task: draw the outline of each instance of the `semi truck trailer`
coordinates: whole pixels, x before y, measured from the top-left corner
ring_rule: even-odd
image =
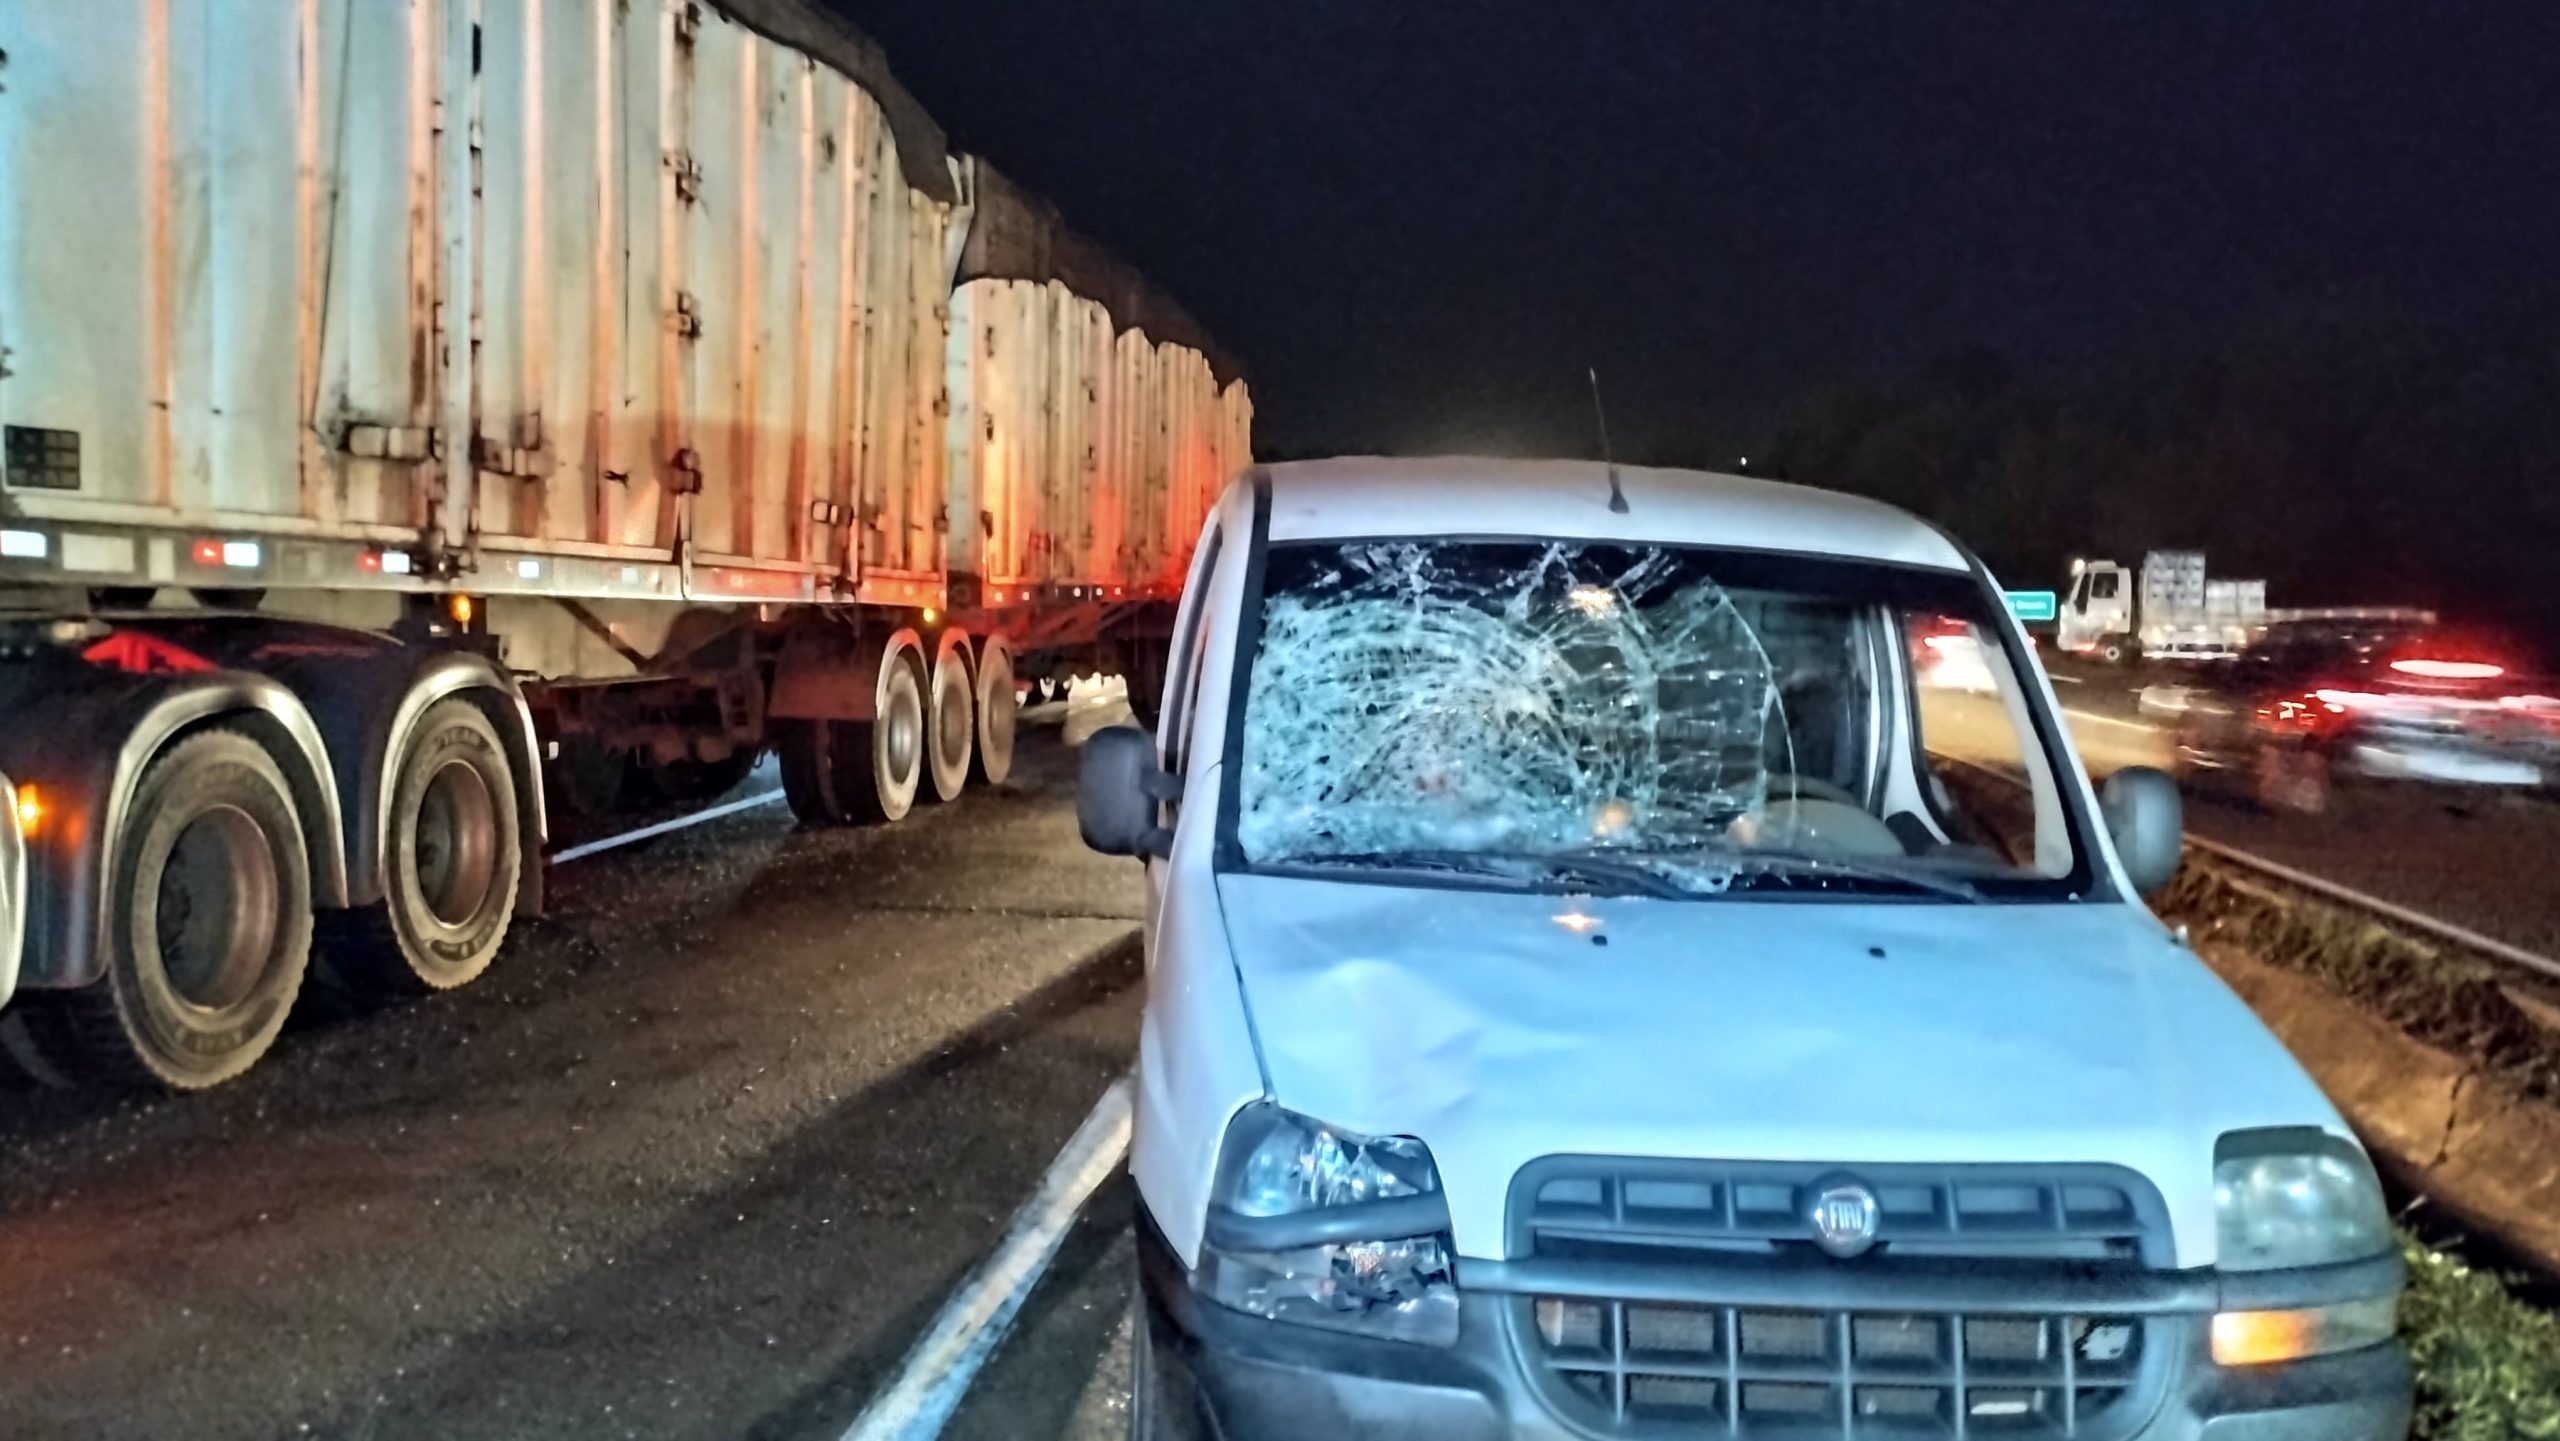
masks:
[[[498,962],[515,921],[541,908],[550,812],[610,807],[633,790],[708,796],[773,754],[793,813],[812,826],[886,822],[1009,774],[1017,688],[1044,676],[1120,670],[1151,697],[1191,545],[1217,487],[1250,457],[1251,399],[1235,366],[1178,306],[980,158],[956,154],[867,40],[807,0],[109,0],[9,7],[0,30],[0,768],[0,1040],[42,1070],[187,1090],[227,1081],[260,1059],[315,969],[359,991],[419,995],[467,984]]]

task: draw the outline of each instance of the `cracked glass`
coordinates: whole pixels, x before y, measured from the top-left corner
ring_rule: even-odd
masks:
[[[1954,685],[1965,747],[2009,760],[2032,789],[2053,790],[2027,718],[2027,699],[1999,646],[1980,644],[1979,590],[1969,579],[1824,560],[1628,544],[1428,539],[1274,546],[1266,571],[1259,639],[1248,673],[1233,842],[1252,866],[1450,872],[1475,883],[1690,896],[1736,889],[1900,894],[1980,900],[1982,885],[2063,876],[2078,858],[2059,805],[2025,797],[2026,831],[1976,815],[1917,734],[1918,699]],[[1965,637],[1930,646],[1930,627]]]

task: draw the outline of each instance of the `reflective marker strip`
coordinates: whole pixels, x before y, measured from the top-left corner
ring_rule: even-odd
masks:
[[[579,859],[646,839],[684,829],[730,815],[782,801],[786,797],[782,791],[776,790],[710,808],[701,812],[640,828],[634,831],[567,848],[550,856],[550,863],[556,865]]]
[[[843,1441],[932,1441],[948,1423],[978,1371],[993,1354],[1018,1311],[1056,1255],[1065,1233],[1091,1194],[1118,1168],[1129,1147],[1133,1116],[1129,1082],[1125,1077],[1108,1087],[1029,1199],[1014,1216],[992,1254],[950,1299],[903,1363],[899,1375],[843,1434]]]
[[[49,554],[48,537],[42,532],[19,530],[0,530],[0,558],[42,560]]]
[[[261,563],[261,551],[258,543],[251,541],[230,541],[222,544],[220,553],[223,566],[234,568],[255,568]]]

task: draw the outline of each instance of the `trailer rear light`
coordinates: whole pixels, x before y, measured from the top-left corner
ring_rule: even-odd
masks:
[[[410,555],[401,551],[367,551],[358,556],[358,568],[365,573],[401,576],[410,575],[412,567]]]
[[[47,558],[49,551],[48,537],[42,532],[23,530],[0,530],[0,558],[41,560]]]
[[[32,838],[40,831],[46,812],[41,791],[34,785],[19,785],[16,792],[15,815],[18,828],[22,836]]]
[[[517,561],[516,571],[519,578],[530,580],[539,579],[542,573],[541,563],[538,559],[527,558]]]
[[[191,558],[198,566],[243,569],[256,569],[262,562],[261,546],[255,541],[203,539],[196,542],[191,549]]]

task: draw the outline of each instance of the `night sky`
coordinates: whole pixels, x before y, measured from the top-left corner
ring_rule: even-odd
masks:
[[[1622,459],[1712,462],[1813,387],[1987,344],[2031,371],[2059,372],[2203,344],[2264,310],[2346,292],[2443,313],[2549,293],[2560,236],[2560,7],[2537,0],[1964,5],[1595,0],[1573,5],[1322,0],[838,0],[964,148],[984,153],[1169,287],[1245,360],[1258,389],[1262,449],[1588,453],[1594,442],[1583,368],[1601,369]]]

